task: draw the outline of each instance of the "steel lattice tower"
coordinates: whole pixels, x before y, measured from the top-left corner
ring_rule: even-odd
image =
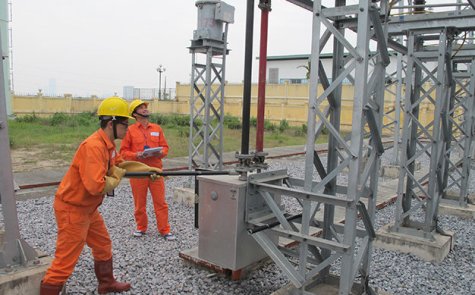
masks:
[[[196,1],[196,5],[199,9],[198,16],[198,28],[194,33],[194,38],[189,48],[192,55],[191,90],[190,97],[190,119],[189,142],[189,168],[197,168],[217,170],[221,170],[223,165],[223,133],[224,111],[224,94],[226,63],[226,57],[228,53],[227,42],[228,24],[233,22],[234,8],[220,1]],[[200,63],[197,58],[204,55],[205,62]]]

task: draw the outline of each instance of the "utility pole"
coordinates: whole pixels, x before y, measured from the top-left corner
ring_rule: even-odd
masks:
[[[159,84],[158,95],[158,99],[161,100],[161,76],[162,72],[165,72],[166,68],[162,65],[160,64],[157,69],[156,69],[159,74]]]

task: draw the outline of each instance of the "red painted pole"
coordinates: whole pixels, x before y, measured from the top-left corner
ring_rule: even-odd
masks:
[[[261,10],[260,44],[259,65],[258,88],[258,100],[257,113],[256,148],[256,152],[262,152],[264,145],[264,127],[265,105],[265,98],[266,76],[267,52],[268,28],[268,16],[271,9],[270,0],[261,0],[259,6]]]

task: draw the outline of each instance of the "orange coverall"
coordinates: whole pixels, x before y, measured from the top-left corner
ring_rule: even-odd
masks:
[[[153,123],[149,123],[145,129],[141,123],[137,122],[129,127],[127,133],[121,143],[120,154],[125,160],[138,161],[153,167],[157,167],[162,169],[162,160],[168,153],[169,148],[162,129],[159,125]],[[134,213],[138,231],[146,232],[148,225],[148,220],[146,211],[147,195],[149,189],[151,193],[158,230],[162,236],[170,232],[170,226],[168,220],[168,206],[165,199],[165,185],[162,177],[154,181],[148,178],[142,178],[130,179],[130,183],[134,199],[135,208]],[[162,152],[159,157],[155,156],[141,159],[137,158],[137,152],[143,151],[145,146],[149,148],[162,147]]]
[[[97,209],[102,203],[104,196],[102,192],[105,186],[105,176],[112,165],[122,162],[122,158],[116,154],[115,144],[111,141],[103,130],[99,129],[85,140],[80,145],[67,172],[61,182],[55,196],[54,207],[58,230],[55,258],[42,281],[47,284],[56,285],[64,284],[72,273],[85,244],[91,248],[94,260],[101,261],[106,261],[112,258],[112,250],[110,238],[102,217]]]

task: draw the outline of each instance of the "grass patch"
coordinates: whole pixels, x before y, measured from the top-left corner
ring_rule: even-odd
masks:
[[[10,146],[13,150],[18,149],[40,148],[42,151],[40,157],[47,159],[70,161],[80,143],[100,127],[97,117],[92,113],[85,113],[73,115],[58,113],[48,118],[41,118],[33,114],[9,121]],[[170,147],[169,158],[188,156],[189,124],[190,117],[185,115],[172,115],[154,114],[151,121],[161,124]],[[306,126],[292,127],[284,120],[277,125],[266,120],[265,124],[264,144],[266,148],[282,146],[302,145],[306,144]],[[225,152],[240,151],[242,132],[240,118],[225,116],[225,122],[223,148]],[[255,125],[251,123],[250,136],[250,151],[254,151],[256,131]],[[327,141],[327,136],[323,136],[318,139],[319,143]],[[120,147],[120,140],[116,140],[117,146]]]

